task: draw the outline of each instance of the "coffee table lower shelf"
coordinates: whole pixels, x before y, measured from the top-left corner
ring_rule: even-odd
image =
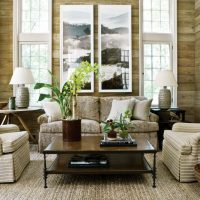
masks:
[[[135,153],[129,152],[131,153],[106,153],[102,154],[104,155],[108,158],[109,162],[109,167],[102,168],[69,168],[68,165],[70,158],[75,154],[57,154],[57,156],[55,160],[48,166],[47,167],[46,159],[46,155],[48,155],[48,153],[44,153],[44,179],[45,183],[44,187],[47,188],[47,178],[48,174],[136,174],[151,173],[153,178],[153,187],[155,187],[156,169],[155,164],[156,166],[156,153],[154,153],[153,164],[153,166],[150,165],[144,156],[144,153]]]

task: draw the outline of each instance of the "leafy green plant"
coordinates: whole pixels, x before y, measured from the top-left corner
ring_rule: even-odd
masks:
[[[102,121],[103,124],[105,124],[104,128],[103,126],[103,131],[106,133],[110,133],[108,132],[115,130],[117,127],[118,129],[118,126],[115,121],[114,122],[111,118],[110,120],[108,120],[105,122]]]
[[[97,76],[98,74],[98,66],[96,63],[93,65],[92,66],[89,62],[85,61],[86,62],[81,62],[80,66],[75,69],[75,70],[70,77],[68,82],[70,85],[70,90],[72,97],[72,107],[73,105],[72,114],[72,118],[75,119],[77,118],[76,113],[77,100],[77,96],[78,94],[85,85],[88,81],[89,83],[91,73],[94,72]]]
[[[130,122],[130,118],[132,114],[130,110],[126,110],[124,114],[121,113],[120,118],[119,120],[112,120],[112,119],[105,121],[107,122],[101,122],[106,125],[103,127],[103,131],[106,133],[109,133],[110,131],[117,130],[119,133],[120,137],[125,138],[128,136],[128,127]]]
[[[71,96],[70,91],[70,85],[67,81],[64,85],[61,91],[58,84],[58,82],[53,76],[51,72],[49,70],[49,72],[54,79],[55,83],[55,86],[51,85],[52,84],[40,83],[36,83],[34,87],[34,89],[39,89],[46,88],[51,90],[53,95],[52,96],[49,94],[45,94],[41,93],[39,97],[38,101],[41,101],[47,98],[52,99],[58,103],[60,108],[63,119],[66,119],[70,117],[71,115],[71,110],[70,105],[71,99],[70,101]]]
[[[41,101],[47,98],[50,98],[56,101],[59,105],[62,115],[63,119],[68,119],[72,116],[73,119],[76,119],[76,107],[77,103],[76,98],[78,94],[88,81],[89,81],[91,72],[95,72],[97,75],[98,69],[98,65],[96,64],[92,65],[88,62],[87,61],[85,62],[81,62],[80,64],[75,70],[72,74],[69,79],[63,86],[61,90],[60,89],[57,79],[55,78],[54,77],[50,71],[49,72],[53,78],[55,83],[55,87],[51,84],[41,83],[36,83],[34,89],[38,89],[45,88],[50,89],[52,92],[52,96],[48,94],[40,94],[38,101]],[[72,112],[71,109],[71,102],[72,104]]]

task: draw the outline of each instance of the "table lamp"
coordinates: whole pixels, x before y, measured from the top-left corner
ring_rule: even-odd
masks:
[[[155,85],[156,83],[159,87],[160,86],[164,88],[160,89],[159,94],[158,100],[159,102],[159,108],[162,109],[169,109],[171,106],[171,92],[168,88],[167,90],[167,86],[172,86],[176,87],[178,86],[173,73],[172,70],[161,70],[157,75],[155,81]]]
[[[23,67],[17,67],[14,72],[12,76],[11,80],[9,84],[16,85],[18,85],[16,92],[16,106],[19,108],[27,108],[29,105],[29,91],[27,87],[25,87],[25,84],[31,84],[35,83],[31,70]]]

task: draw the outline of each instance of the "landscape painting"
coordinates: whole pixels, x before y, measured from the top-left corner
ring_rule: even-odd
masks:
[[[93,5],[62,5],[60,11],[60,33],[61,64],[60,73],[61,81],[60,83],[62,87],[66,81],[70,76],[73,72],[77,66],[79,66],[82,61],[89,61],[92,65],[94,61],[93,50],[93,20]],[[82,89],[82,92],[94,92],[94,76],[92,72],[90,77],[88,77],[88,81]]]
[[[99,92],[132,92],[132,67],[131,60],[132,62],[131,43],[131,5],[100,5],[99,8],[99,60],[100,73],[99,84]]]

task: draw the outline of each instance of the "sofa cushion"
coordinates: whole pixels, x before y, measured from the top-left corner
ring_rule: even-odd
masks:
[[[142,133],[153,132],[157,132],[159,130],[158,123],[154,122],[150,122],[138,120],[132,120],[130,123],[128,130],[129,133]],[[105,124],[102,123],[100,124],[101,132],[103,132],[103,127],[104,129]]]
[[[27,131],[22,131],[20,132],[16,132],[10,133],[0,134],[0,138],[2,143],[2,149],[3,153],[10,153],[15,151],[20,147],[26,142],[28,141],[29,136]]]
[[[99,97],[87,96],[78,96],[77,99],[77,108],[76,113],[77,111],[77,116],[82,119],[87,119],[99,121]]]
[[[48,123],[44,123],[40,125],[40,132],[47,133],[62,133],[62,121],[53,121],[55,122]]]
[[[114,96],[112,97],[100,97],[100,121],[105,121],[107,119],[111,109],[112,103],[112,102],[114,99],[117,100],[125,100],[133,98],[140,100],[142,100],[146,99],[145,97],[141,96]]]
[[[93,120],[83,119],[81,122],[81,129],[82,133],[100,133],[100,127],[99,122]]]
[[[82,119],[81,122],[81,129],[83,133],[99,133],[100,131],[99,123],[98,122],[94,120]],[[54,121],[56,122],[46,123],[45,123],[40,126],[40,132],[45,133],[62,133],[62,121]]]
[[[154,122],[151,122],[139,120],[131,120],[128,130],[129,133],[140,133],[144,132],[142,133],[147,132],[157,132],[159,129],[158,123]]]
[[[165,130],[164,133],[164,140],[168,143],[175,149],[181,153],[182,155],[186,155],[191,154],[192,150],[192,143],[191,137],[194,133],[193,134],[189,134],[184,132],[174,132],[170,130]]]

